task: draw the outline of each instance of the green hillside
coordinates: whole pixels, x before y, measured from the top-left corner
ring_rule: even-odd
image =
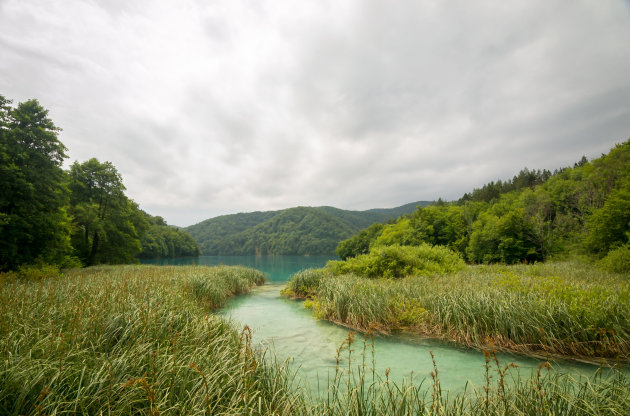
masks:
[[[215,217],[185,228],[188,233],[196,240],[204,255],[237,255],[270,254],[300,255],[313,254],[333,254],[338,242],[351,236],[360,230],[376,222],[387,222],[414,211],[417,207],[431,204],[427,201],[420,201],[389,209],[375,209],[364,211],[352,211],[329,207],[298,207],[275,211],[244,213]]]
[[[630,139],[612,148],[609,153],[590,161],[584,157],[572,167],[558,169],[554,172],[523,170],[511,180],[492,182],[465,195],[459,201],[447,204],[440,201],[428,207],[421,208],[396,222],[380,227],[371,227],[340,243],[336,252],[343,259],[364,254],[377,247],[394,245],[419,246],[425,243],[450,247],[471,263],[503,263],[540,262],[552,257],[586,256],[596,259],[611,270],[630,271]]]

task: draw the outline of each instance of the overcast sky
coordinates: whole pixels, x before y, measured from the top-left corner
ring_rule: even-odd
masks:
[[[184,226],[221,214],[302,206],[330,205],[348,209],[391,207],[418,200],[453,199],[491,180],[510,178],[523,167],[552,169],[572,164],[584,155],[592,159],[630,137],[630,4],[627,0],[409,1],[179,0],[175,1],[75,0],[0,0],[0,94],[17,102],[36,97],[61,129],[60,139],[69,149],[69,163],[95,157],[112,162],[122,174],[128,195],[150,214],[163,216],[169,223]]]

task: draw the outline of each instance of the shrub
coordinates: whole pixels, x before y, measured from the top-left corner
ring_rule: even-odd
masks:
[[[43,264],[31,265],[24,265],[19,267],[16,274],[18,278],[28,280],[41,280],[49,278],[58,278],[62,276],[58,265],[47,264]]]
[[[464,262],[458,254],[445,247],[423,244],[419,246],[402,246],[398,245],[374,247],[368,254],[362,255],[342,261],[329,261],[326,268],[336,274],[352,274],[365,277],[402,277],[412,275],[426,275],[448,273],[460,270],[464,267]]]
[[[599,261],[599,266],[603,269],[610,272],[619,273],[630,273],[630,246],[626,245],[617,248],[608,252],[608,253],[604,258]]]

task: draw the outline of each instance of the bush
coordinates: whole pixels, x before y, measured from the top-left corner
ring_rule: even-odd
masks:
[[[38,264],[36,265],[24,265],[19,267],[16,274],[17,278],[21,279],[30,280],[41,280],[49,278],[58,278],[62,275],[60,271],[59,266],[55,265],[47,264]]]
[[[617,248],[608,252],[608,253],[604,258],[599,261],[599,266],[603,269],[610,272],[619,273],[630,273],[630,246],[626,245]]]
[[[403,246],[395,245],[374,247],[368,254],[362,255],[342,261],[329,261],[326,268],[336,274],[352,274],[365,277],[393,277],[397,278],[412,275],[424,275],[450,273],[460,270],[464,267],[464,263],[459,255],[446,247],[423,244],[419,246]]]

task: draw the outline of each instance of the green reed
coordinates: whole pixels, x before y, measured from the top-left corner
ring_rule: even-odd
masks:
[[[352,335],[339,347],[333,375],[320,395],[307,396],[287,362],[281,363],[252,345],[252,332],[246,327],[239,333],[223,318],[210,312],[225,303],[229,296],[245,292],[265,279],[261,273],[241,267],[195,267],[115,266],[66,271],[63,276],[27,281],[5,274],[0,279],[0,415],[87,414],[127,415],[132,414],[157,415],[457,415],[461,414],[516,415],[552,414],[566,415],[626,415],[630,405],[630,388],[628,378],[620,372],[579,380],[549,372],[543,367],[529,378],[523,378],[498,362],[492,352],[487,354],[485,386],[469,386],[463,394],[453,395],[442,391],[436,364],[430,379],[418,381],[411,379],[396,383],[375,371],[373,344],[368,340],[361,348],[356,346]],[[427,319],[428,310],[411,301],[402,301],[391,309],[392,316],[380,315],[377,299],[400,288],[395,285],[406,282],[404,300],[418,289],[412,281],[401,280],[383,285],[383,293],[368,286],[364,295],[374,297],[372,319],[412,323],[419,319]],[[347,316],[358,314],[358,305],[353,305]]]
[[[0,415],[69,414],[146,414],[150,415],[167,414],[290,414],[301,399],[290,387],[290,377],[283,364],[267,360],[251,349],[251,339],[246,331],[240,336],[227,321],[210,313],[209,307],[220,307],[229,296],[247,291],[254,285],[264,282],[263,273],[239,267],[187,267],[120,266],[72,270],[60,278],[30,282],[4,278],[0,287]]]
[[[314,313],[319,317],[346,324],[361,330],[389,331],[403,329],[454,340],[470,346],[481,347],[489,345],[533,355],[559,355],[579,357],[591,360],[617,360],[625,362],[630,361],[630,280],[624,275],[607,273],[590,266],[567,263],[547,263],[547,264],[507,266],[470,266],[457,273],[397,279],[369,279],[349,275],[324,277],[317,281],[317,286],[307,289],[313,296]]]
[[[374,344],[368,336],[362,347],[356,348],[354,335],[350,333],[347,339],[337,351],[337,363],[334,374],[328,381],[328,390],[315,398],[305,414],[314,415],[347,415],[351,416],[382,415],[504,415],[604,415],[617,416],[626,415],[630,409],[630,378],[623,372],[612,368],[605,376],[600,368],[592,377],[574,378],[568,375],[550,371],[550,363],[542,363],[537,370],[524,378],[513,363],[500,363],[493,349],[485,351],[485,384],[478,386],[467,384],[464,392],[455,395],[441,389],[438,366],[432,352],[433,368],[428,379],[416,381],[412,377],[397,383],[390,380],[388,369],[384,375],[374,373]]]

